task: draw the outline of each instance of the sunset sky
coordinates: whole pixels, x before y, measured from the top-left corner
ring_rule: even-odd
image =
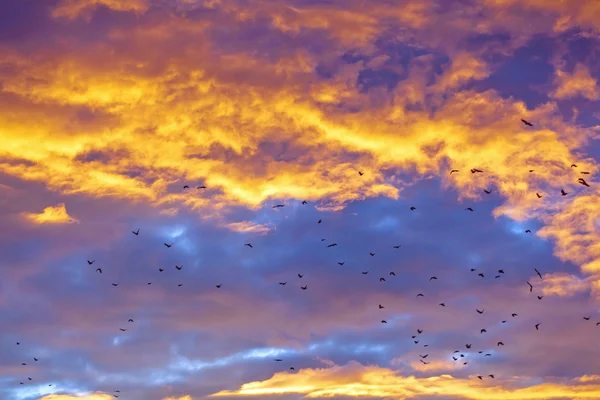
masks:
[[[1,0],[0,19],[0,400],[122,400],[345,399],[477,400],[600,399],[600,167],[600,1],[587,0]]]

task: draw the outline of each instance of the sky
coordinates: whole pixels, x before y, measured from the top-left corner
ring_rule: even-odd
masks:
[[[600,399],[600,193],[597,177],[600,142],[600,2],[588,0],[3,0],[0,34],[0,399],[15,400],[224,400],[369,399],[464,400]]]

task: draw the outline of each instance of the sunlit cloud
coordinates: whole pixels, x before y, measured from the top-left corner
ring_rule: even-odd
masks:
[[[295,373],[277,373],[267,381],[246,383],[238,391],[224,391],[214,394],[213,397],[228,396],[260,396],[264,398],[279,394],[301,394],[308,398],[326,398],[336,396],[408,399],[420,396],[454,396],[465,399],[490,400],[520,400],[569,398],[592,399],[600,396],[600,385],[584,384],[581,379],[566,380],[523,387],[519,378],[511,378],[506,381],[499,379],[492,380],[485,376],[485,381],[479,381],[475,375],[465,379],[455,378],[450,375],[444,375],[421,378],[410,376],[400,376],[390,369],[373,366],[365,366],[352,362],[343,366],[320,369],[303,369]],[[503,387],[503,383],[510,387]]]
[[[551,274],[546,274],[541,284],[541,290],[544,295],[570,296],[584,291],[589,290],[590,286],[589,282],[576,276],[564,273],[555,273]]]
[[[61,1],[52,12],[53,17],[65,17],[69,19],[74,19],[80,17],[88,19],[98,6],[104,6],[117,11],[130,11],[141,12],[147,10],[148,6],[148,0],[130,0],[126,1],[114,0],[61,0]]]
[[[580,95],[589,100],[600,100],[600,88],[596,80],[591,76],[587,67],[582,64],[576,64],[572,74],[558,70],[556,72],[555,82],[556,88],[552,95],[554,97],[561,99],[568,98]]]
[[[38,400],[108,400],[113,399],[113,396],[109,394],[103,394],[97,393],[99,394],[53,394],[42,397]]]
[[[233,222],[226,225],[227,228],[233,231],[243,233],[254,233],[265,234],[274,229],[274,224],[261,224],[250,221],[241,221],[239,222]]]
[[[23,217],[32,222],[39,224],[61,224],[78,223],[79,221],[68,214],[64,202],[54,206],[45,207],[41,213],[22,213]]]

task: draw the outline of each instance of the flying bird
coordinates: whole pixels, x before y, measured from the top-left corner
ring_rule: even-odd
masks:
[[[126,330],[127,329],[120,328],[120,331],[125,332]]]
[[[300,274],[296,274],[298,275],[298,278],[301,278],[305,275]]]
[[[504,343],[500,341],[500,342],[497,343],[497,346],[504,346]]]
[[[171,248],[173,244],[174,243],[169,244],[165,243],[163,243],[165,247],[166,245],[167,248]]]
[[[568,195],[568,192],[565,192],[564,189],[561,189],[561,195],[564,196]]]
[[[345,261],[341,262],[338,262],[339,265],[343,266],[345,262]]]
[[[538,296],[540,295],[537,296],[538,300],[540,300],[544,297],[542,296]]]
[[[137,236],[139,235],[140,230],[138,227],[137,231],[132,231],[133,234]]]
[[[530,288],[530,292],[532,292],[533,288],[533,284],[532,286],[528,281],[527,284],[528,284]]]
[[[302,291],[303,290],[306,290],[307,289],[307,285],[303,286],[301,286]]]
[[[394,249],[396,249],[400,248],[400,245],[397,245],[393,246]]]
[[[184,185],[183,188],[184,189],[189,189],[189,186],[188,185]]]
[[[180,266],[176,265],[175,268],[180,271],[180,269],[181,271],[183,266]]]
[[[100,273],[102,273],[102,269],[101,268],[97,268],[96,271]]]
[[[282,204],[278,204],[272,207],[273,209],[277,208],[281,208],[286,206]]]
[[[571,166],[569,167],[573,168],[577,168],[577,165],[575,164],[571,164]]]
[[[306,205],[308,202],[305,200],[304,199],[301,203],[302,205]]]
[[[534,269],[535,271],[540,278],[541,279],[543,279],[542,275],[535,267]]]
[[[473,168],[469,171],[471,171],[471,173],[481,173],[484,171],[477,169]]]
[[[421,293],[419,293],[419,295],[418,293],[416,297],[423,297],[425,296]]]
[[[368,271],[363,271],[362,274],[364,275],[368,274]]]
[[[382,320],[381,323],[383,323],[387,324],[387,321],[386,320]]]
[[[283,286],[287,284],[287,280],[286,282],[279,282],[279,284]]]
[[[376,253],[370,253],[372,252],[368,253],[372,256],[376,255],[374,254]]]
[[[587,187],[591,187],[590,186],[583,178],[579,178],[578,181],[578,183]]]
[[[385,282],[386,281],[385,278],[381,277],[380,280],[380,282]]]
[[[487,330],[485,329],[481,329],[480,332],[480,334],[485,333],[487,333]]]
[[[440,306],[445,307],[445,303],[439,303]]]
[[[135,321],[132,319],[130,319],[127,321],[132,323]]]
[[[333,243],[329,245],[326,247],[330,248],[338,245],[336,244],[338,243]]]
[[[536,196],[539,198],[542,198],[543,196],[536,192]]]
[[[532,230],[529,229],[525,230],[525,233],[531,233],[531,231]]]
[[[411,212],[412,211],[416,210],[416,207],[412,206],[410,208]]]
[[[396,276],[395,272],[392,271],[388,274],[391,276]]]
[[[216,288],[221,288],[222,284],[218,284],[217,283]]]
[[[322,219],[319,219],[317,223],[320,224],[322,223]]]
[[[589,175],[590,173],[591,172],[585,171],[581,171],[581,174]]]
[[[521,119],[522,122],[527,126],[533,127],[533,124],[528,121],[524,119]]]
[[[493,191],[489,190],[484,189],[483,191],[487,194],[491,194],[492,192]]]
[[[381,309],[385,308],[383,305],[379,304],[379,309]]]
[[[361,171],[358,171],[359,175],[362,176],[365,174]]]
[[[165,270],[163,268],[159,268],[159,272],[163,272]]]
[[[540,323],[539,323],[535,325],[536,330],[539,330],[539,327]]]
[[[197,186],[197,189],[204,189],[208,188],[204,185],[200,185],[202,186]]]
[[[512,313],[511,316],[514,317],[518,316],[518,314],[514,313]]]
[[[464,209],[472,212],[474,211],[471,207],[468,207]]]
[[[449,174],[455,173],[460,171],[456,169],[452,169]]]
[[[588,320],[589,321],[591,317],[583,317],[584,320]]]
[[[92,265],[95,261],[96,260],[93,261],[87,260],[88,265]]]
[[[250,243],[247,243],[244,245],[250,248],[253,248],[252,244]]]
[[[112,287],[113,285],[115,287],[119,285],[116,283],[112,283]]]
[[[478,314],[482,314],[484,311],[485,310],[481,310],[481,311],[477,309],[476,310]]]

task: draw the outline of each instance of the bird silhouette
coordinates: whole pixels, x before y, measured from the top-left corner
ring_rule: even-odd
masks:
[[[497,346],[504,346],[504,343],[500,341],[500,342],[497,343]]]
[[[392,247],[395,249],[398,249],[402,246],[400,245],[396,245]]]
[[[381,320],[381,323],[383,323],[387,324],[387,321],[385,320]]]
[[[529,229],[525,230],[525,233],[531,233],[531,231],[532,230]]]
[[[333,244],[329,244],[327,247],[329,248],[337,246],[337,243],[331,243]]]
[[[184,189],[189,189],[189,186],[188,185],[184,185],[183,188]]]
[[[183,266],[181,266],[175,265],[175,267],[178,271],[182,270]]]
[[[591,186],[582,178],[579,178],[578,180],[578,184],[579,183],[584,186],[589,187]]]
[[[283,286],[287,284],[287,280],[286,282],[278,282],[280,283],[278,284]]]
[[[573,168],[577,168],[577,165],[575,164],[571,164],[571,166],[569,167]]]
[[[484,171],[477,169],[473,168],[469,171],[474,174],[475,173],[481,173]]]
[[[474,211],[471,207],[467,207],[466,209],[465,207],[465,210],[473,212]]]
[[[410,208],[411,212],[412,211],[416,210],[416,207],[412,206]]]
[[[95,261],[96,260],[93,261],[87,260],[88,265],[92,265]]]
[[[483,191],[487,194],[491,194],[492,192],[493,191],[489,190],[484,189]]]
[[[275,209],[276,208],[282,208],[286,206],[283,204],[276,204],[278,205],[275,205],[271,208]]]
[[[424,297],[424,294],[420,293],[415,296],[417,297]]]
[[[532,285],[528,282],[526,283],[529,285],[530,289],[529,291],[532,292],[533,290],[533,285]]]
[[[379,309],[381,309],[385,308],[383,305],[379,304]]]
[[[460,171],[456,169],[452,169],[449,174],[455,173]]]
[[[429,281],[433,280],[437,280],[438,278],[435,276],[431,276],[433,277],[430,277]]]
[[[303,205],[305,205],[309,203],[305,200],[304,200],[300,203]]]
[[[539,198],[542,198],[543,196],[536,192],[536,196]]]
[[[301,278],[305,275],[300,274],[297,274],[298,278]]]
[[[588,320],[588,321],[592,318],[590,317],[583,317],[584,320]]]
[[[136,231],[132,231],[132,233],[137,236],[138,236],[140,232],[140,231],[139,227]]]
[[[386,281],[385,278],[381,277],[380,280],[380,282],[385,282]]]
[[[440,306],[445,307],[445,303],[439,303]]]
[[[174,243],[169,244],[165,243],[163,243],[165,247],[166,245],[167,248],[171,248],[173,244]]]
[[[102,273],[103,272],[101,268],[97,268],[96,271],[100,273]]]
[[[322,219],[319,219],[317,223],[320,224],[322,223]]]
[[[524,124],[527,126],[533,127],[533,124],[528,121],[524,119],[521,119],[521,120],[523,123]]]
[[[539,325],[542,323],[539,323],[535,325],[536,330],[539,330]]]
[[[487,330],[485,329],[481,329],[480,332],[480,334],[485,333],[487,333]]]
[[[127,321],[132,323],[135,321],[132,319],[130,319]]]
[[[246,246],[250,248],[254,248],[253,247],[251,243],[247,243],[243,246]]]
[[[535,268],[534,269],[535,271],[540,278],[541,279],[543,279],[543,277],[541,273]]]
[[[339,265],[343,266],[345,262],[345,261],[341,262],[338,262]]]
[[[481,310],[481,311],[478,309],[476,309],[476,310],[478,314],[482,314],[484,311],[485,310]]]
[[[396,276],[395,272],[392,271],[388,274],[391,276]]]
[[[204,185],[200,185],[202,186],[197,186],[196,189],[204,189],[208,188]]]
[[[301,287],[302,290],[306,290],[307,289],[307,285]]]
[[[374,254],[376,253],[370,253],[372,252],[368,253],[372,256],[376,255]]]
[[[113,285],[115,287],[119,285],[116,283],[112,283],[112,287]]]
[[[216,288],[221,288],[222,284],[218,284],[214,286],[216,286]]]
[[[561,189],[561,195],[564,196],[568,195],[568,192],[565,192],[564,189]]]
[[[364,275],[368,274],[368,271],[367,271],[360,272]]]

